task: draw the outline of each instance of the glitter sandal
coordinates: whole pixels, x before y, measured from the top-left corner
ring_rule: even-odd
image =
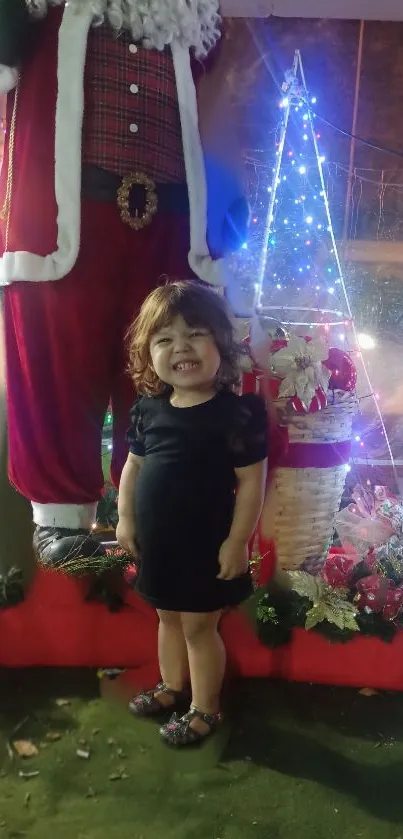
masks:
[[[223,720],[223,716],[221,712],[214,714],[206,714],[200,711],[196,707],[192,707],[185,715],[181,717],[174,713],[169,722],[160,728],[160,734],[164,742],[169,745],[178,747],[199,745],[208,737],[214,733]],[[191,727],[191,723],[196,717],[205,723],[209,729],[204,735]]]
[[[162,681],[152,690],[138,694],[129,703],[129,709],[131,713],[137,716],[148,717],[157,716],[174,708],[185,707],[189,699],[189,695],[186,690],[178,691],[171,689]],[[173,698],[172,704],[164,705],[156,696],[157,692]]]

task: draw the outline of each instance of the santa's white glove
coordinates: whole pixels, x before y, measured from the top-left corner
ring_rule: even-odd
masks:
[[[18,80],[18,69],[1,64],[0,65],[0,94],[5,94],[12,90],[12,89],[16,87]]]

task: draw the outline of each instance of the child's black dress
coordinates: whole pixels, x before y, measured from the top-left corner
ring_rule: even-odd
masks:
[[[186,409],[173,407],[167,396],[138,399],[132,411],[132,423],[128,436],[131,453],[145,457],[136,483],[135,504],[136,536],[139,551],[140,565],[137,588],[142,597],[158,609],[189,612],[208,612],[239,604],[252,593],[250,573],[230,581],[217,580],[219,548],[229,534],[234,512],[236,481],[234,468],[247,466],[264,460],[267,455],[268,423],[264,402],[253,394],[241,396],[221,390],[212,400]]]

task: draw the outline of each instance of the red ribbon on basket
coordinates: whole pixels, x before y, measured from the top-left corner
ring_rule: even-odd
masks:
[[[254,371],[243,373],[242,388],[242,393],[258,393],[268,404],[270,429],[269,434],[269,470],[280,466],[290,468],[330,468],[348,463],[351,455],[351,440],[341,442],[316,444],[308,443],[290,443],[287,427],[278,425],[270,411],[270,405],[272,400],[277,398],[280,382],[263,371]]]
[[[347,464],[350,460],[351,448],[351,442],[348,440],[337,443],[313,444],[310,443],[306,444],[301,443],[289,445],[287,453],[283,456],[277,465],[282,467],[295,468],[333,468],[336,466]]]

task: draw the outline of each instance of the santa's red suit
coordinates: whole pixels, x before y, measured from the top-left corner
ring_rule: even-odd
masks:
[[[225,285],[223,253],[235,244],[246,224],[245,203],[230,153],[231,131],[225,108],[220,58],[218,0],[69,0],[30,0],[33,14],[18,77],[14,67],[0,66],[0,92],[9,90],[8,131],[2,174],[0,205],[4,202],[3,253],[0,263],[6,342],[10,477],[17,489],[32,501],[39,553],[48,560],[55,546],[72,548],[64,539],[83,533],[76,545],[94,549],[88,536],[102,488],[101,437],[105,413],[111,398],[114,418],[112,476],[117,483],[126,454],[125,431],[134,392],[125,371],[124,333],[147,293],[167,275],[199,278],[216,286]]]

